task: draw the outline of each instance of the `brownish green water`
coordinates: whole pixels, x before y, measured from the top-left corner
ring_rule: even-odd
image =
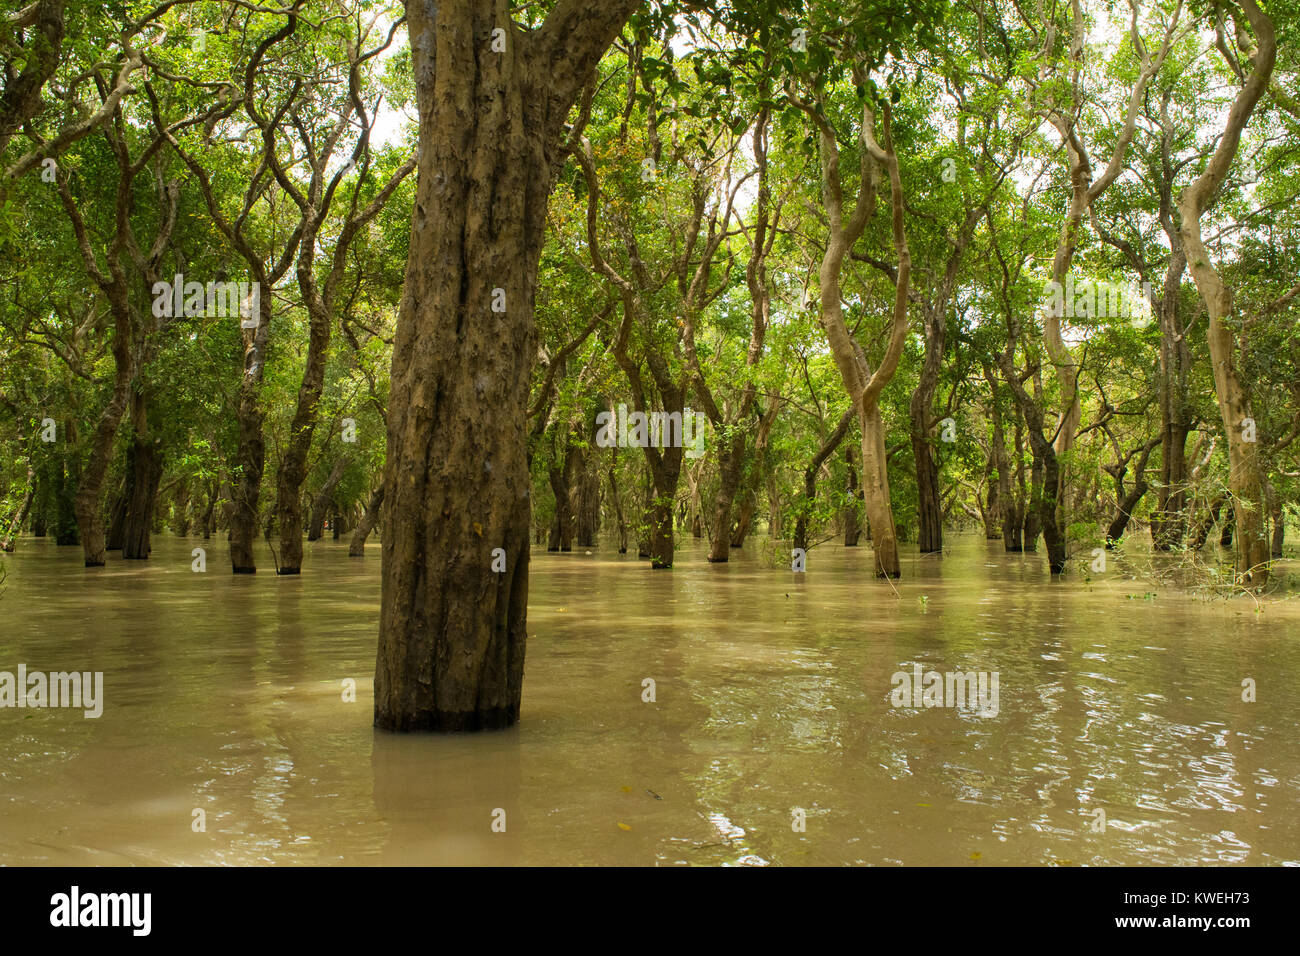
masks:
[[[224,541],[159,537],[151,560],[84,570],[80,550],[26,538],[6,560],[10,575],[0,602],[0,669],[104,671],[104,715],[86,720],[80,710],[0,709],[0,862],[11,864],[433,863],[456,864],[1300,864],[1300,605],[1274,602],[1258,615],[1250,599],[1208,602],[1127,579],[1119,572],[1048,585],[1041,555],[1004,555],[1000,543],[957,537],[948,556],[907,560],[897,590],[867,577],[870,549],[816,548],[804,576],[764,567],[748,546],[730,565],[710,566],[694,541],[680,549],[676,570],[653,572],[630,555],[533,553],[523,722],[508,732],[457,737],[389,736],[372,730],[371,693],[379,599],[379,552],[350,560],[344,542],[311,544],[302,577],[230,576]],[[923,669],[999,672],[997,717],[946,708],[903,710],[890,706],[892,673]],[[208,573],[191,572],[191,548],[208,546]],[[1242,702],[1242,679],[1257,681],[1257,702]],[[655,680],[656,702],[642,702],[642,679]],[[791,830],[795,807],[806,811],[806,833]],[[193,810],[206,811],[206,832],[192,832]],[[344,679],[356,680],[356,703],[343,702]],[[495,809],[505,810],[506,832],[492,832]]]

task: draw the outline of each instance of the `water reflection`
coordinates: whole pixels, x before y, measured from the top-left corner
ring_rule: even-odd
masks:
[[[312,544],[302,577],[225,575],[220,543],[209,542],[209,573],[190,572],[190,541],[161,537],[151,560],[82,569],[79,550],[26,539],[8,562],[0,668],[104,670],[106,709],[97,721],[68,710],[0,710],[0,860],[6,863],[719,864],[1043,864],[1300,863],[1300,697],[1295,605],[1208,603],[1113,576],[1047,585],[1038,555],[1005,556],[997,543],[961,537],[943,559],[913,557],[896,589],[868,578],[870,551],[822,546],[811,553],[806,576],[766,568],[749,552],[725,566],[708,566],[701,547],[688,541],[673,572],[655,572],[617,553],[534,554],[523,724],[506,732],[451,738],[376,735],[370,725],[379,557],[348,559],[345,542]],[[956,708],[893,709],[891,676],[916,664],[928,671],[998,671],[1001,703],[995,718]],[[1242,679],[1258,681],[1258,702],[1242,702]],[[643,702],[643,679],[655,680],[655,702]]]

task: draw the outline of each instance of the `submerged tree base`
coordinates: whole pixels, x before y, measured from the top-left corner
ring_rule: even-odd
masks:
[[[374,725],[376,729],[394,732],[471,732],[506,729],[519,721],[519,708],[515,706],[471,711],[423,711],[412,714],[383,713],[376,709]]]

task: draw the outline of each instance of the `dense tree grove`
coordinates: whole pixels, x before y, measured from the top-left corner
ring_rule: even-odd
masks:
[[[1107,552],[1128,547],[1187,584],[1266,589],[1300,498],[1300,41],[1295,0],[1016,0],[446,1],[36,0],[0,15],[0,544],[10,552],[29,534],[82,550],[85,567],[149,558],[152,534],[188,535],[236,573],[312,574],[307,542],[332,533],[357,556],[384,555],[375,721],[391,729],[477,729],[516,721],[524,660],[529,552],[609,549],[642,559],[647,574],[672,573],[683,536],[704,540],[710,563],[755,551],[775,573],[830,539],[872,550],[878,578],[905,576],[911,555],[942,557],[946,535],[968,531],[1039,556],[1044,588],[1103,566]]]

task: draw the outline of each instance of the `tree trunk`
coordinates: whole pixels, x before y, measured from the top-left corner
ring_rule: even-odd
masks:
[[[923,312],[925,340],[925,353],[918,385],[910,400],[911,443],[915,461],[918,501],[918,540],[921,554],[942,552],[942,514],[938,467],[931,421],[933,402],[941,369],[946,333],[943,313],[937,309],[928,309]]]
[[[854,418],[854,409],[850,406],[842,415],[836,427],[822,444],[805,469],[804,476],[804,498],[796,518],[793,543],[792,547],[807,550],[809,544],[809,526],[816,497],[817,478],[825,461],[832,455],[844,439]]]
[[[618,554],[627,554],[628,546],[628,528],[617,485],[616,469],[611,463],[608,473],[610,488],[610,498],[615,510],[616,520],[618,531]]]
[[[846,504],[843,513],[845,547],[854,547],[858,545],[861,532],[861,517],[859,513],[859,503],[861,495],[857,471],[855,466],[852,447],[845,448],[845,458],[847,473]]]
[[[55,539],[58,546],[73,546],[81,544],[80,527],[77,511],[77,496],[81,483],[75,455],[69,454],[66,458],[60,457],[53,462],[51,489]],[[65,423],[67,449],[73,449],[75,441],[75,424],[70,420]],[[99,518],[101,529],[103,519]]]
[[[191,516],[190,511],[190,479],[183,479],[179,483],[173,497],[172,510],[172,532],[180,537],[187,537],[190,529]]]
[[[1249,389],[1241,374],[1238,356],[1238,336],[1233,328],[1234,308],[1231,292],[1210,260],[1201,235],[1200,216],[1218,199],[1220,188],[1235,158],[1240,136],[1271,77],[1277,49],[1273,22],[1252,0],[1241,0],[1241,6],[1250,22],[1257,44],[1251,73],[1241,87],[1230,110],[1221,139],[1201,175],[1183,191],[1179,201],[1181,235],[1190,270],[1209,317],[1207,334],[1217,399],[1227,439],[1229,459],[1229,485],[1239,542],[1236,565],[1238,577],[1259,588],[1268,582],[1270,547],[1264,533],[1264,472],[1252,415]]]
[[[345,454],[336,460],[326,480],[314,497],[311,510],[308,534],[308,541],[317,541],[323,536],[326,517],[332,509],[337,507],[333,497],[336,489],[350,462],[350,455]],[[298,574],[300,569],[281,570],[281,573]]]
[[[218,492],[218,485],[217,481],[210,481],[207,488],[207,502],[202,519],[202,533],[203,539],[208,540],[215,529],[215,515]]]
[[[125,492],[126,509],[123,525],[122,555],[124,559],[147,559],[150,551],[150,533],[156,507],[157,493],[163,470],[162,440],[149,438],[146,397],[138,387],[132,394],[131,414],[133,429],[128,447]]]
[[[1131,519],[1132,513],[1148,489],[1149,485],[1145,477],[1145,471],[1149,456],[1155,445],[1154,441],[1144,446],[1135,469],[1135,482],[1133,487],[1126,492],[1124,486],[1124,478],[1126,467],[1122,462],[1111,472],[1115,480],[1117,505],[1116,513],[1106,532],[1106,548],[1111,548],[1121,540]]]
[[[504,5],[445,0],[439,5],[414,1],[406,4],[420,124],[419,173],[406,277],[394,347],[385,480],[386,532],[383,539],[382,599],[374,691],[376,727],[392,730],[475,730],[508,726],[519,718],[525,649],[531,482],[527,464],[526,414],[536,343],[534,300],[549,192],[562,154],[563,125],[578,92],[639,2],[558,3],[540,29],[524,33],[503,16]],[[505,29],[506,51],[490,52],[493,30]],[[498,547],[504,552],[504,571],[492,556]]]
[[[124,545],[126,529],[126,516],[128,504],[126,483],[126,477],[124,473],[117,492],[113,497],[109,512],[106,542],[106,548],[108,552],[121,551]],[[129,458],[126,467],[130,468]]]
[[[378,520],[384,496],[384,489],[382,485],[372,491],[363,515],[354,532],[349,547],[348,556],[364,556],[365,545]]]
[[[753,526],[753,520],[756,509],[756,491],[749,489],[741,498],[733,526],[730,530],[730,548],[735,549],[743,548],[744,543]],[[772,526],[771,532],[774,537],[780,537],[781,528],[779,511]]]
[[[1186,445],[1191,426],[1192,411],[1188,397],[1188,377],[1191,367],[1190,351],[1178,308],[1181,279],[1186,263],[1176,229],[1167,228],[1171,241],[1177,243],[1167,273],[1163,292],[1157,308],[1161,330],[1159,395],[1162,423],[1161,442],[1162,454],[1161,473],[1156,506],[1152,514],[1152,539],[1155,550],[1166,551],[1181,546],[1187,532],[1187,468]]]
[[[577,453],[576,466],[578,472],[576,492],[575,521],[576,545],[581,548],[595,548],[600,524],[600,477],[594,458],[594,451],[579,449]]]
[[[117,430],[128,404],[133,365],[130,355],[132,328],[130,316],[123,305],[121,316],[117,319],[113,347],[115,366],[114,384],[110,400],[101,413],[90,442],[90,451],[77,488],[74,508],[86,567],[104,566],[106,559],[106,534],[102,496],[103,486],[110,463]]]
[[[14,540],[27,517],[34,497],[35,484],[33,467],[29,464],[27,470],[27,489],[22,501],[13,518],[5,535],[0,541],[0,549],[7,553],[13,553],[15,549]]]

